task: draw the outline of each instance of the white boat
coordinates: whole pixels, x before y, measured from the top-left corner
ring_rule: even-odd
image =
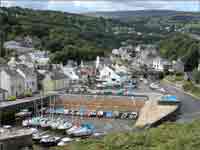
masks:
[[[92,127],[86,124],[84,124],[79,127],[75,126],[72,130],[69,129],[67,133],[71,136],[76,137],[89,136],[93,134],[93,130]]]
[[[73,126],[65,132],[68,133],[66,134],[70,135],[76,130],[80,128],[80,126],[75,125]]]
[[[84,136],[88,136],[92,135],[93,132],[92,129],[90,129],[86,127],[82,127],[74,131],[71,135],[71,136],[78,137]]]
[[[30,129],[32,133],[33,134],[37,134],[38,133],[38,129],[34,128],[30,128]]]
[[[72,138],[66,137],[64,138],[60,139],[62,140],[56,145],[59,146],[64,146],[70,142],[74,141],[73,140]]]
[[[60,140],[60,137],[54,136],[50,136],[48,137],[42,138],[40,141],[41,144],[45,146],[56,146]]]
[[[64,122],[60,123],[57,127],[58,130],[66,130],[72,127],[72,123],[68,122]]]
[[[25,127],[27,127],[31,125],[31,119],[26,119],[28,120],[23,120],[22,122],[22,126]]]
[[[38,142],[40,142],[41,139],[44,139],[49,137],[51,135],[43,135],[47,133],[46,132],[38,133],[40,132],[37,133],[32,135],[32,137],[33,141]]]

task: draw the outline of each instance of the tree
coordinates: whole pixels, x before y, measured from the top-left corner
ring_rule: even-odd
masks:
[[[195,82],[199,84],[200,82],[200,70],[199,72],[196,68],[193,72],[193,77],[195,81]]]

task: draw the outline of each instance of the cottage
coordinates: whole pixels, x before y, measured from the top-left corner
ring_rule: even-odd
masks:
[[[45,76],[43,80],[42,79],[42,84],[44,92],[53,91],[58,90],[65,89],[70,86],[70,80],[63,72],[55,70],[51,71],[48,71],[44,74]]]
[[[21,64],[17,66],[17,72],[23,77],[25,82],[24,81],[25,85],[25,91],[30,91],[34,93],[35,91],[36,93],[38,89],[37,84],[38,86],[37,81],[37,75],[34,69],[35,68],[29,68],[25,65]]]
[[[5,89],[7,92],[8,90],[8,96],[19,96],[24,94],[25,90],[25,85],[24,78],[14,69],[16,68],[3,67],[5,68],[1,68],[0,75],[0,88]]]

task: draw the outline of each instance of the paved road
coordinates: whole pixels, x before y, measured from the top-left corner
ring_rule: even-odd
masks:
[[[198,100],[184,93],[177,89],[173,86],[166,83],[161,85],[171,94],[176,95],[179,100],[181,100],[181,113],[180,118],[176,121],[181,122],[186,122],[191,121],[195,119],[200,119],[200,100]]]

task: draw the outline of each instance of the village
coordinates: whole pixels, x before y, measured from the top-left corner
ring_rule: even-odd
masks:
[[[180,62],[171,62],[159,56],[154,45],[123,46],[118,49],[113,49],[111,54],[107,57],[97,57],[95,61],[81,61],[80,65],[70,59],[66,65],[60,64],[50,64],[50,55],[47,51],[35,50],[32,46],[32,38],[26,37],[23,42],[15,41],[7,41],[4,45],[8,53],[14,53],[15,57],[11,57],[7,64],[0,67],[0,80],[1,96],[0,105],[2,110],[1,123],[3,127],[2,133],[8,133],[8,136],[2,137],[4,147],[13,145],[6,142],[13,133],[22,138],[17,138],[19,141],[19,146],[32,146],[32,140],[46,146],[64,145],[69,142],[75,140],[70,137],[87,137],[89,136],[96,137],[103,136],[110,132],[121,131],[130,131],[134,130],[134,124],[138,127],[154,126],[166,119],[173,118],[172,116],[176,115],[179,108],[179,101],[176,96],[171,95],[165,88],[161,86],[160,81],[163,77],[165,72],[173,72],[177,70],[184,72],[184,65]],[[23,127],[24,134],[20,131],[18,133],[7,132],[14,127],[8,125],[11,120],[11,114],[6,117],[2,115],[10,108],[15,108],[14,114],[15,118],[20,121],[14,121],[17,126]],[[25,137],[28,139],[22,144],[19,140]],[[69,137],[63,137],[63,131],[68,135]],[[62,131],[60,136],[56,131]]]

